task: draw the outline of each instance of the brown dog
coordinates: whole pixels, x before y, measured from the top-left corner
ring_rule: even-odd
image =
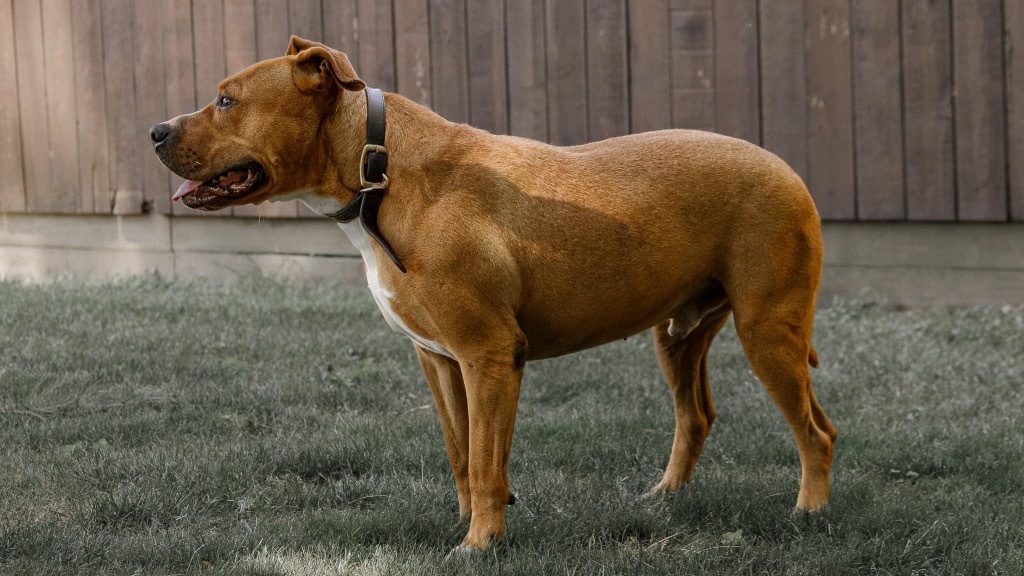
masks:
[[[706,361],[710,343],[732,313],[747,357],[794,432],[803,470],[796,509],[813,510],[826,504],[835,430],[813,396],[808,365],[818,363],[810,341],[822,256],[819,216],[801,179],[781,159],[747,142],[705,132],[673,130],[620,137],[565,149],[521,138],[495,135],[444,119],[397,94],[386,94],[387,179],[380,186],[367,184],[364,172],[368,96],[345,55],[320,44],[292,37],[286,57],[261,62],[222,82],[218,99],[200,111],[154,126],[151,132],[160,161],[187,180],[176,195],[189,207],[205,210],[298,197],[315,210],[335,217],[366,186],[383,201],[376,219],[384,241],[375,240],[359,218],[340,224],[364,258],[370,290],[389,324],[412,339],[436,403],[457,488],[461,515],[471,520],[462,548],[480,548],[503,535],[505,505],[512,503],[507,466],[525,361],[567,354],[652,328],[660,363],[675,403],[675,436],[665,475],[652,491],[669,493],[688,480],[714,417]],[[383,246],[389,243],[398,257],[393,264]]]

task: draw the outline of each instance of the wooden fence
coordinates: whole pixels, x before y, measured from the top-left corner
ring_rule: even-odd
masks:
[[[183,214],[189,211],[166,202],[175,180],[157,162],[148,142],[148,125],[210,103],[219,80],[253,62],[283,54],[290,33],[321,41],[345,51],[366,82],[427,104],[451,120],[564,145],[632,132],[674,127],[709,129],[758,142],[783,157],[805,178],[825,218],[843,220],[1024,221],[1024,57],[1024,0],[30,0],[0,0],[0,212],[132,214],[150,209]],[[235,208],[235,215],[303,216],[303,210],[294,205]]]

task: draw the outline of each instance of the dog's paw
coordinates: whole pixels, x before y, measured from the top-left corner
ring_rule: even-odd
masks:
[[[448,562],[455,561],[469,556],[472,552],[464,548],[460,545],[452,548],[446,556],[444,561]]]
[[[461,544],[455,547],[446,555],[445,560],[447,562],[457,562],[462,561],[467,562],[474,559],[482,557],[486,554],[487,548],[472,547]]]
[[[827,501],[817,503],[813,506],[802,506],[799,504],[794,507],[791,512],[793,515],[806,516],[811,516],[816,515],[826,510],[828,505]]]
[[[665,497],[677,489],[678,485],[674,486],[669,482],[664,479],[651,488],[643,497],[645,499],[652,499],[661,497]]]

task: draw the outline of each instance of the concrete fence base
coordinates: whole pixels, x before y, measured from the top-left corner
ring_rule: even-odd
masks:
[[[166,216],[155,214],[136,216],[75,216],[0,214],[0,277],[42,281],[65,275],[102,280],[154,272],[168,278],[206,277],[223,280],[257,272],[304,282],[327,279],[355,286],[365,285],[360,258],[341,230],[327,219],[264,219]],[[824,226],[826,253],[821,298],[839,296],[878,299],[901,305],[937,305],[991,303],[1024,304],[1024,224],[863,223],[828,222]]]

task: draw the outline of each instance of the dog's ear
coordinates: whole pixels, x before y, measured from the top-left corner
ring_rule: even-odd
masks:
[[[319,43],[292,36],[286,56],[295,56],[295,64],[293,77],[299,89],[304,92],[326,90],[333,83],[347,90],[356,91],[365,89],[365,84],[356,74],[350,62],[345,54]]]

